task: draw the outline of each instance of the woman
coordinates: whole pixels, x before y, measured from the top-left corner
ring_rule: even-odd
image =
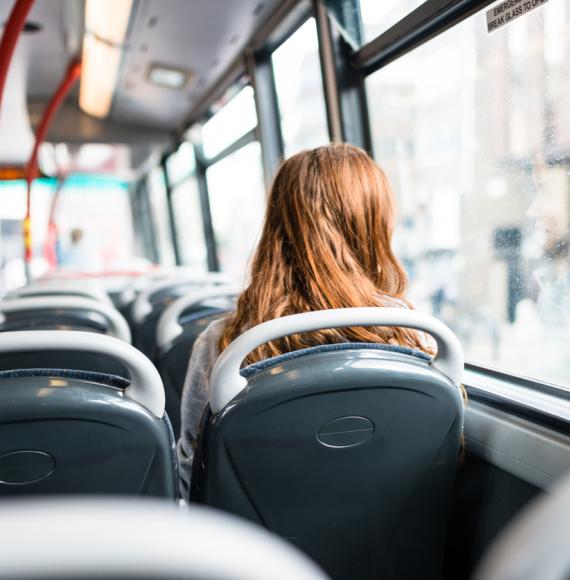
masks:
[[[394,219],[394,203],[392,191],[384,173],[363,150],[346,144],[332,144],[299,153],[284,162],[275,178],[270,194],[260,241],[251,265],[250,283],[238,300],[236,312],[209,325],[196,341],[189,364],[182,400],[182,435],[178,445],[183,497],[188,497],[192,461],[201,417],[208,400],[209,376],[216,358],[232,341],[246,330],[265,321],[286,315],[317,310],[364,306],[413,307],[405,297],[407,281],[404,270],[392,252],[391,243]],[[244,364],[248,364],[287,352],[320,344],[350,341],[395,344],[421,349],[431,355],[435,354],[434,341],[424,334],[410,329],[385,327],[359,327],[327,330],[290,336],[267,343],[250,353]]]

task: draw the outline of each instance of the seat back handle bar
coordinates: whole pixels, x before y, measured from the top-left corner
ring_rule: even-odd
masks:
[[[153,364],[139,351],[124,341],[106,335],[77,331],[47,331],[20,331],[0,333],[0,354],[22,352],[41,352],[66,351],[100,354],[117,361],[125,366],[131,376],[131,383],[124,391],[125,396],[135,401],[148,410],[157,418],[162,418],[164,414],[165,402],[165,394],[161,378]]]
[[[156,337],[156,343],[159,349],[162,350],[182,333],[183,329],[179,322],[179,320],[184,311],[209,299],[221,297],[229,297],[236,296],[242,291],[238,286],[222,286],[191,292],[175,301],[165,309],[160,318],[157,326]]]
[[[461,384],[464,365],[463,352],[457,337],[446,325],[432,316],[405,308],[361,307],[315,311],[287,316],[265,322],[248,330],[236,339],[225,349],[216,362],[211,377],[210,406],[213,413],[218,413],[237,395],[247,386],[247,380],[240,375],[240,366],[248,354],[256,348],[270,341],[293,334],[336,328],[359,326],[369,327],[374,326],[405,327],[425,332],[435,339],[438,349],[437,356],[432,362],[432,366],[446,376],[457,386]]]
[[[54,310],[61,314],[71,310],[80,310],[96,312],[105,318],[109,326],[109,334],[114,337],[129,343],[131,342],[131,334],[129,326],[123,316],[113,307],[101,301],[91,298],[72,296],[44,296],[42,297],[29,297],[6,300],[0,302],[0,315],[31,311],[48,310]]]

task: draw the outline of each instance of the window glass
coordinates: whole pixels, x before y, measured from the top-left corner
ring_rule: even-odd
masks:
[[[25,271],[23,259],[23,241],[22,234],[23,222],[26,212],[26,185],[24,181],[0,181],[0,290],[17,287],[26,283]],[[32,191],[32,206],[31,210],[33,253],[34,257],[31,267],[34,276],[41,276],[48,268],[48,264],[44,257],[43,251],[47,233],[47,217],[49,213],[56,184],[54,179],[35,179]]]
[[[303,25],[273,53],[272,58],[286,157],[301,150],[325,144],[329,141],[319,56],[319,50],[315,18],[311,18]]]
[[[33,182],[31,210],[33,252],[32,273],[35,277],[40,276],[56,263],[61,269],[89,272],[98,272],[108,270],[127,269],[146,260],[137,256],[135,243],[131,201],[128,183],[111,176],[77,174],[67,178],[60,192],[54,214],[56,232],[48,232],[48,222],[57,185],[56,179],[38,179]],[[22,258],[22,223],[26,209],[26,184],[22,181],[0,182],[0,286],[13,287],[25,283],[24,265]],[[48,238],[53,244],[46,245]]]
[[[207,271],[207,251],[204,232],[199,190],[197,178],[193,175],[174,188],[171,193],[176,231],[182,264],[193,267],[201,271]]]
[[[483,11],[368,77],[367,88],[375,155],[391,179],[399,201],[400,224],[394,246],[409,271],[411,298],[449,324],[458,334],[470,362],[570,387],[570,271],[569,267],[570,123],[568,96],[570,92],[570,54],[566,48],[570,29],[570,13],[565,0],[552,1],[488,35]]]
[[[148,176],[148,188],[151,211],[151,217],[153,221],[156,234],[160,263],[166,265],[173,265],[175,261],[174,257],[168,212],[166,183],[164,173],[161,167],[155,167],[150,172]]]
[[[62,266],[77,269],[77,255],[85,257],[82,270],[108,270],[126,268],[135,255],[134,231],[128,184],[111,178],[77,176],[70,178],[66,181],[57,206],[56,218],[62,243]],[[79,253],[72,246],[73,231],[78,229],[82,231]]]
[[[424,0],[359,0],[362,25],[363,38],[364,42],[369,42],[390,28],[426,1]]]
[[[180,183],[183,179],[191,174],[195,168],[195,162],[194,149],[191,143],[185,142],[180,145],[177,151],[176,151],[169,156],[166,162],[166,166],[169,182],[173,185]]]
[[[202,139],[204,155],[208,158],[212,158],[245,134],[257,126],[257,118],[253,90],[251,86],[246,86],[206,122],[202,128]]]
[[[242,281],[248,260],[258,239],[265,208],[265,193],[262,169],[261,150],[259,142],[253,142],[207,169],[207,179],[212,215],[221,267],[223,271]]]

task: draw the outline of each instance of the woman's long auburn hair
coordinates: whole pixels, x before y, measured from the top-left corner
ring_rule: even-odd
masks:
[[[238,300],[236,312],[227,318],[219,344],[221,351],[246,330],[265,321],[291,314],[335,308],[390,305],[390,297],[413,307],[405,298],[407,279],[403,268],[392,252],[391,245],[395,210],[392,190],[384,173],[362,149],[346,144],[332,144],[296,154],[282,164],[272,184],[260,240],[251,263],[251,275],[249,284]],[[431,352],[415,330],[392,327],[352,327],[292,335],[261,345],[246,358],[246,364],[309,346],[347,341],[398,344]]]

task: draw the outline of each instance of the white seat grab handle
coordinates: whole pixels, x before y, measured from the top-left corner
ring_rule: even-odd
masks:
[[[53,296],[58,297],[67,296],[74,296],[94,299],[102,302],[110,306],[114,306],[107,293],[101,290],[83,287],[79,285],[57,285],[49,283],[38,283],[33,285],[27,286],[16,290],[7,295],[4,299],[16,299],[34,297],[44,297]]]
[[[42,297],[30,297],[7,300],[0,302],[0,314],[23,312],[34,310],[55,309],[64,311],[67,310],[88,310],[96,312],[104,317],[107,321],[109,325],[109,331],[111,336],[129,343],[131,342],[131,333],[128,324],[122,315],[113,307],[98,300],[92,298],[88,298],[73,296],[44,296]]]
[[[40,352],[65,350],[69,351],[100,354],[107,356],[125,365],[131,377],[131,383],[124,391],[125,396],[135,401],[147,409],[158,418],[162,418],[165,407],[165,394],[161,378],[153,364],[138,350],[123,340],[96,333],[77,331],[45,331],[20,331],[0,333],[0,354],[5,353],[38,351]]]
[[[405,308],[359,307],[316,311],[286,316],[265,322],[248,330],[232,342],[222,353],[216,362],[211,375],[210,406],[213,413],[219,413],[247,384],[247,380],[240,375],[240,368],[243,361],[250,352],[269,341],[293,334],[316,331],[325,329],[358,326],[385,326],[410,328],[426,332],[435,339],[438,349],[437,357],[432,363],[434,367],[447,377],[457,386],[461,384],[464,365],[463,353],[459,341],[451,330],[443,323],[432,316]]]
[[[205,301],[212,298],[223,297],[229,297],[238,295],[242,290],[236,286],[218,286],[202,290],[198,290],[180,298],[175,301],[165,309],[160,318],[157,326],[156,337],[156,343],[159,350],[162,350],[182,333],[183,329],[178,320],[184,311]]]
[[[0,503],[0,541],[2,545],[0,575],[1,580],[57,578],[171,578],[213,580],[323,580],[330,579],[309,558],[293,545],[261,527],[230,514],[194,504],[182,509],[170,502],[140,498],[135,500],[92,498],[59,498],[19,499]]]

